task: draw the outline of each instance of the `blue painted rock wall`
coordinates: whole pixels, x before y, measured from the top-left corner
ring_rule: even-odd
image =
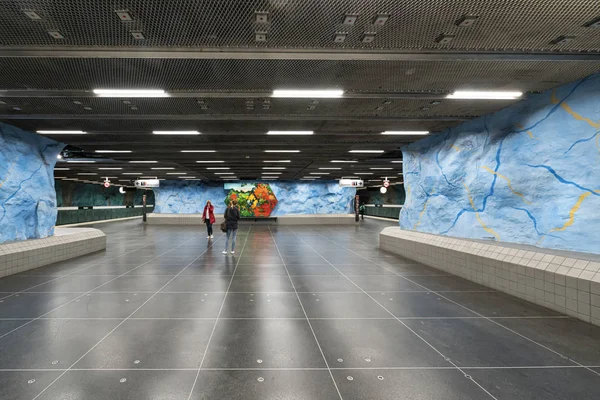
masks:
[[[102,185],[77,182],[56,180],[55,185],[57,196],[57,201],[58,207],[75,206],[117,206],[133,204],[138,205],[142,205],[142,195],[147,193],[147,204],[150,205],[154,204],[154,192],[147,190],[138,190],[124,194],[119,193],[119,187],[115,186],[111,186],[105,189]]]
[[[341,214],[353,212],[353,199],[356,193],[356,188],[340,188],[337,182],[313,182],[309,183],[289,182],[276,182],[268,181],[279,202],[271,215],[278,216],[293,214]],[[161,181],[160,187],[154,189],[156,201],[155,213],[202,213],[206,201],[210,199],[215,207],[215,213],[224,213],[225,209],[224,201],[227,193],[224,189],[223,184],[216,185],[193,181]]]
[[[53,234],[57,214],[53,170],[57,160],[57,156],[65,145],[44,137],[4,124],[0,122],[0,243],[10,241],[47,237]]]
[[[399,218],[401,228],[444,235],[520,243],[550,248],[596,253],[600,253],[600,139],[600,74],[587,78],[529,98],[498,112],[474,120],[432,136],[403,148],[404,164],[404,178],[408,198]]]

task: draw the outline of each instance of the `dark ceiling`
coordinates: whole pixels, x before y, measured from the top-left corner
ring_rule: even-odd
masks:
[[[385,130],[428,130],[434,134],[469,119],[504,108],[514,101],[482,100],[449,100],[445,95],[456,90],[514,90],[532,94],[600,72],[600,22],[598,0],[531,1],[523,0],[464,0],[441,2],[417,0],[235,0],[140,0],[136,1],[60,0],[16,1],[0,0],[0,121],[29,130],[85,130],[87,135],[50,135],[56,140],[69,144],[69,156],[95,158],[96,163],[59,163],[56,177],[97,181],[108,175],[114,183],[124,183],[136,176],[176,177],[185,176],[206,180],[221,180],[223,171],[241,179],[257,179],[265,172],[279,172],[280,179],[298,179],[322,172],[323,179],[352,176],[375,180],[387,175],[402,181],[401,170],[401,147],[420,136],[383,136]],[[346,95],[339,99],[283,99],[270,97],[273,89],[343,89]],[[97,98],[91,90],[98,88],[137,89],[162,89],[170,93],[168,98]],[[314,130],[313,136],[266,136],[268,130]],[[199,136],[156,136],[153,130],[199,130]],[[112,159],[101,159],[95,150],[131,150],[131,153],[106,154]],[[349,154],[349,150],[386,150],[383,154]],[[299,150],[299,153],[271,154],[264,150]],[[214,153],[182,153],[182,150],[214,150]],[[196,161],[225,161],[221,164],[204,164]],[[330,163],[334,160],[358,161],[354,163]],[[158,161],[150,165],[129,161]],[[208,170],[219,165],[230,170]],[[287,163],[268,163],[274,160],[291,160]],[[464,20],[475,22],[461,26]]]

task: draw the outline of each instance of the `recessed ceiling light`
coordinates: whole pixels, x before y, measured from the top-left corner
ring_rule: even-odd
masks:
[[[48,31],[48,34],[52,37],[56,39],[64,39],[65,37],[58,31]]]
[[[266,170],[284,170],[287,168],[285,167],[264,167],[261,169]]]
[[[366,154],[373,153],[383,153],[386,151],[382,150],[351,150],[348,152],[353,153],[362,153]]]
[[[129,163],[137,163],[141,164],[152,163],[157,163],[157,161],[146,161],[140,160],[142,161],[129,161]]]
[[[315,133],[312,131],[269,131],[268,130],[267,135],[312,135]]]
[[[429,131],[385,131],[380,134],[384,135],[425,135],[429,134]]]
[[[331,173],[319,172],[311,172],[310,175],[328,175]]]
[[[217,151],[213,150],[181,150],[182,153],[214,153]]]
[[[347,33],[345,32],[336,32],[334,36],[334,42],[337,43],[343,43],[346,39],[347,37]]]
[[[158,135],[199,135],[202,134],[198,131],[153,131],[153,134]]]
[[[230,170],[230,168],[228,167],[210,167],[205,169],[209,170]]]
[[[173,172],[171,173],[167,173],[167,175],[187,175],[187,173],[177,172]]]
[[[78,160],[80,161],[74,160],[70,160],[66,162],[69,163],[94,163],[97,161],[89,160]]]
[[[52,134],[71,135],[76,135],[87,134],[87,132],[79,130],[38,130],[37,133],[42,134]]]
[[[385,167],[373,167],[368,169],[372,170],[393,170],[393,168]]]
[[[196,163],[203,163],[207,164],[214,163],[224,163],[224,161],[206,160],[202,160],[200,161],[196,161]]]
[[[383,26],[388,20],[390,16],[389,14],[378,14],[374,19],[373,21],[373,25],[379,26]]]
[[[473,16],[465,15],[458,20],[456,21],[456,25],[462,27],[469,27],[473,25],[477,20],[479,16]]]
[[[95,150],[96,153],[132,153],[132,151],[130,150]]]
[[[357,14],[345,14],[344,18],[342,22],[345,25],[353,25],[356,23],[358,16]]]
[[[144,40],[145,38],[143,32],[139,31],[132,31],[130,32],[134,39],[139,40]]]
[[[374,41],[376,34],[375,32],[365,32],[361,38],[361,42],[366,43],[371,43]]]
[[[92,92],[100,97],[129,97],[127,98],[136,97],[167,97],[170,95],[163,90],[149,90],[127,89],[94,89]]]
[[[124,22],[133,21],[133,19],[129,11],[127,10],[115,10],[120,20]]]
[[[339,98],[343,96],[344,92],[343,90],[273,90],[272,97],[281,98]]]
[[[354,160],[332,160],[329,162],[334,163],[358,163],[358,161]]]
[[[279,172],[265,172],[261,174],[265,175],[280,175],[283,173]]]
[[[263,31],[256,31],[255,34],[255,41],[260,42],[266,42],[267,40],[267,32]]]
[[[394,163],[403,163],[403,161],[401,160],[395,160],[390,162]]]
[[[155,170],[173,170],[176,168],[172,167],[153,167],[150,169]]]
[[[435,39],[435,40],[437,43],[442,44],[447,44],[453,41],[454,37],[455,37],[454,35],[442,34]]]
[[[300,153],[300,150],[266,150],[263,152],[268,153]]]
[[[213,174],[218,175],[234,175],[234,173],[232,172],[216,172]]]
[[[516,99],[520,98],[523,94],[522,92],[512,91],[456,91],[453,93],[448,95],[447,98],[454,99],[488,99],[507,100]]]
[[[70,170],[70,168],[63,168],[55,167],[54,170],[57,171],[61,171]]]
[[[588,22],[584,25],[584,27],[599,28],[600,28],[600,17],[598,17]]]
[[[34,20],[42,20],[41,16],[36,12],[31,10],[24,10],[23,12],[29,19]]]
[[[262,162],[267,163],[289,163],[292,161],[290,160],[265,160]]]
[[[332,168],[321,167],[317,169],[322,170],[340,170],[343,168],[336,168],[334,167]]]
[[[551,44],[558,45],[566,44],[572,42],[577,37],[573,36],[568,36],[564,35],[557,38],[550,42]]]
[[[102,167],[97,169],[101,170],[122,170],[122,168],[118,167]]]

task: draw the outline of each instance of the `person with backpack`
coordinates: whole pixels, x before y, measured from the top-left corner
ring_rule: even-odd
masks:
[[[235,248],[238,229],[238,222],[240,219],[240,214],[239,210],[235,207],[233,202],[230,202],[229,205],[224,214],[226,231],[226,242],[225,249],[222,253],[227,255],[227,251],[229,244],[230,238],[232,243],[231,248],[231,254],[235,254]]]
[[[214,214],[214,207],[209,199],[207,202],[204,208],[202,220],[206,224],[208,236],[206,237],[211,240],[214,236],[213,235],[213,228],[212,226],[216,221]]]
[[[359,212],[361,216],[361,219],[364,220],[364,215],[366,210],[366,206],[365,206],[364,202],[362,203],[361,204],[359,208]]]

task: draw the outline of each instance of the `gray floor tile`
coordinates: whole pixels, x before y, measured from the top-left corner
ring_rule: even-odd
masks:
[[[197,368],[204,354],[214,324],[213,320],[130,320],[126,321],[107,337],[80,361],[75,365],[76,369],[89,368],[98,369],[119,368]],[[139,364],[134,362],[140,360]]]
[[[171,281],[161,292],[198,292],[203,293],[208,291],[217,292],[226,292],[231,280],[231,276],[222,275],[184,276],[180,275]]]
[[[355,286],[349,280],[342,276],[292,276],[293,283],[297,292],[354,292],[361,290]]]
[[[458,277],[452,276],[409,276],[411,277],[406,277],[416,284],[424,286],[427,290],[436,291],[466,291],[489,290],[488,288]]]
[[[348,278],[363,290],[368,292],[373,291],[420,291],[424,289],[412,283],[401,277],[393,275],[347,275]]]
[[[31,320],[28,320],[19,319],[17,320],[0,320],[0,336],[2,336],[6,334],[16,328],[17,328]]]
[[[0,371],[0,398],[3,400],[13,400],[32,399],[58,377],[61,372],[55,371]]]
[[[95,292],[86,295],[75,300],[46,315],[45,318],[126,318],[146,301],[152,295],[149,293],[105,293]]]
[[[293,292],[294,290],[292,285],[288,276],[260,276],[238,275],[236,273],[231,284],[230,291],[235,292],[261,292],[265,293],[272,292]]]
[[[221,318],[306,318],[297,297],[296,293],[292,292],[290,293],[229,293],[226,298],[221,316]]]
[[[445,367],[450,365],[447,361],[397,320],[312,320],[311,322],[330,367],[351,368],[413,367]]]
[[[341,293],[300,293],[299,295],[305,310],[309,318],[394,318],[367,295],[363,293]]]
[[[95,290],[98,292],[156,292],[173,278],[169,276],[147,275],[134,276],[132,275],[126,275],[118,278]]]
[[[332,266],[328,264],[320,264],[316,265],[310,264],[302,264],[298,265],[286,265],[288,273],[293,276],[300,275],[322,275],[339,276],[342,274]]]
[[[289,320],[219,320],[203,366],[209,368],[317,368],[325,367],[324,361],[308,324],[306,320]]]
[[[457,292],[453,293],[443,293],[444,296],[482,315],[489,317],[515,317],[519,316],[523,317],[532,316],[556,316],[561,314],[551,310],[517,298],[498,292],[478,293],[468,292]]]
[[[36,318],[80,296],[82,294],[68,293],[19,293],[0,300],[0,318]]]
[[[433,293],[429,292],[371,292],[370,294],[373,298],[397,317],[472,317],[476,317],[476,315],[462,307],[451,302]]]
[[[153,297],[139,310],[131,318],[217,318],[225,295],[224,293],[158,293]]]

